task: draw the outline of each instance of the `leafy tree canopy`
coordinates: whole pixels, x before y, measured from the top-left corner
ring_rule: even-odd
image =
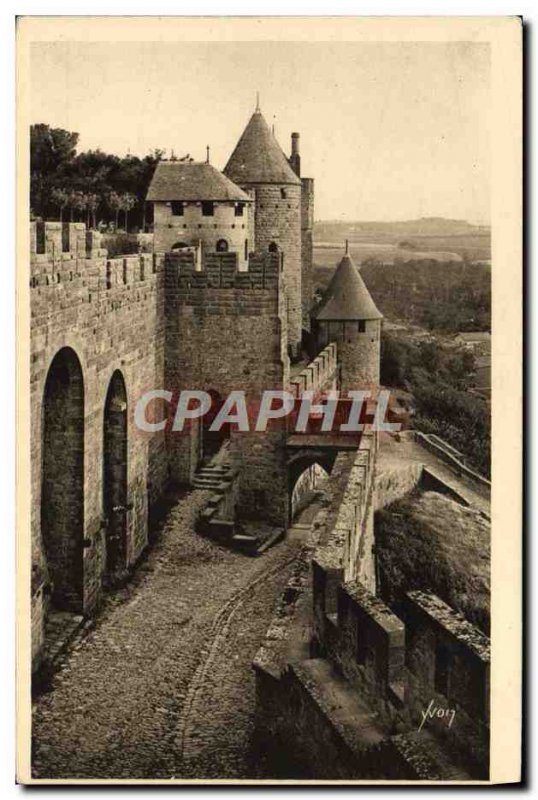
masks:
[[[33,215],[45,219],[79,219],[95,226],[99,222],[121,224],[139,229],[151,220],[151,208],[147,216],[144,200],[157,162],[165,156],[165,150],[155,149],[142,158],[130,154],[123,157],[105,152],[99,149],[77,152],[79,134],[44,124],[31,125],[30,138],[30,154],[31,172],[30,201]],[[119,206],[115,200],[109,201],[112,196],[120,197]]]

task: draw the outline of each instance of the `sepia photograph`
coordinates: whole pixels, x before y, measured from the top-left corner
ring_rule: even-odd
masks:
[[[18,22],[19,381],[20,451],[18,582],[20,594],[19,707],[19,783],[374,782],[488,783],[501,773],[502,748],[492,749],[493,709],[504,688],[518,698],[518,617],[518,555],[521,542],[518,424],[521,369],[521,254],[520,250],[521,22],[519,18],[343,19],[120,18],[27,17]],[[511,380],[515,447],[497,467],[506,402],[507,377]],[[517,701],[506,725],[518,761],[520,711]]]

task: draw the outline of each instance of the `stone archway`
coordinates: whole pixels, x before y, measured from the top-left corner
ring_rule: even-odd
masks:
[[[127,567],[127,397],[124,379],[120,371],[116,369],[110,381],[105,402],[103,432],[103,509],[106,522],[106,572],[109,577],[121,572]]]
[[[48,586],[52,607],[61,610],[67,610],[80,613],[83,609],[84,470],[84,385],[81,365],[76,353],[69,347],[59,350],[50,365],[45,384],[42,411],[42,472],[41,495],[41,531],[47,564]]]
[[[305,449],[294,454],[288,461],[287,467],[288,487],[288,521],[292,521],[297,512],[297,497],[293,497],[299,481],[303,479],[303,475],[307,481],[312,480],[313,474],[308,474],[316,464],[319,467],[329,476],[332,470],[337,455],[336,451],[313,450]]]

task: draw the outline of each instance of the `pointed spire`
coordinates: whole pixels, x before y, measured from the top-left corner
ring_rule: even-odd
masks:
[[[210,162],[210,146],[208,145],[206,145],[206,163],[209,164]]]
[[[300,180],[291,168],[289,163],[261,112],[257,111],[251,117],[224,170],[224,174],[237,184],[243,186],[249,183],[267,183],[292,184],[300,185]]]
[[[313,314],[319,320],[356,320],[381,319],[382,315],[377,308],[357,268],[348,252],[342,258],[329,284],[319,305]],[[346,239],[346,251],[348,248],[348,243]]]
[[[261,112],[260,103],[260,94],[258,90],[256,93],[256,106],[255,111],[256,113],[260,113]]]
[[[349,255],[349,241],[347,238],[345,241],[345,254],[348,255]]]

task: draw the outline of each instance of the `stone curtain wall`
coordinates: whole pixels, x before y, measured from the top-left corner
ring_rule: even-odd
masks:
[[[157,500],[168,477],[163,436],[146,436],[135,428],[133,417],[135,403],[145,390],[164,384],[164,260],[149,254],[107,260],[106,251],[101,249],[99,233],[86,231],[82,223],[32,223],[31,230],[30,278],[31,314],[30,349],[32,501],[32,560],[36,586],[46,584],[48,571],[41,534],[42,435],[44,389],[49,368],[56,354],[63,348],[71,348],[80,363],[84,395],[83,530],[71,532],[82,541],[83,592],[81,610],[88,614],[98,602],[105,563],[105,533],[103,507],[103,428],[106,397],[112,375],[118,369],[125,382],[127,398],[127,526],[126,565],[132,565],[146,545],[148,503]],[[64,481],[71,478],[64,472]]]
[[[403,613],[399,617],[367,587],[373,564],[366,553],[374,538],[369,526],[373,504],[373,480],[376,464],[376,447],[372,433],[355,453],[340,453],[334,462],[326,500],[312,524],[310,535],[293,576],[281,598],[264,641],[255,659],[258,717],[256,739],[263,775],[291,778],[314,777],[319,779],[360,778],[443,780],[487,779],[489,739],[489,639],[434,595],[424,592],[409,592],[403,599]],[[419,727],[431,702],[444,713],[430,716],[419,732]],[[446,709],[455,709],[453,725],[448,725]],[[421,480],[414,471],[409,480]]]
[[[374,592],[376,583],[375,572],[373,517],[374,504],[373,497],[377,441],[375,432],[366,432],[362,434],[358,450],[354,454],[352,465],[345,475],[345,487],[336,507],[331,528],[323,539],[314,557],[314,562],[326,572],[337,576],[337,580],[360,580]],[[331,603],[334,608],[334,597]]]
[[[192,254],[168,254],[166,258],[166,340],[166,386],[175,389],[200,389],[217,393],[224,400],[232,390],[243,390],[250,401],[257,403],[262,392],[269,389],[281,390],[289,384],[288,360],[281,350],[283,323],[280,310],[280,255],[266,252],[250,258],[247,272],[238,272],[235,254],[207,254],[201,273],[195,270]],[[239,471],[238,510],[243,516],[260,515],[285,525],[287,492],[284,448],[285,432],[248,433],[231,431],[231,458]],[[191,443],[193,432],[186,430],[184,434],[170,432],[169,441],[174,479],[187,483],[194,467],[188,455],[199,451]]]

